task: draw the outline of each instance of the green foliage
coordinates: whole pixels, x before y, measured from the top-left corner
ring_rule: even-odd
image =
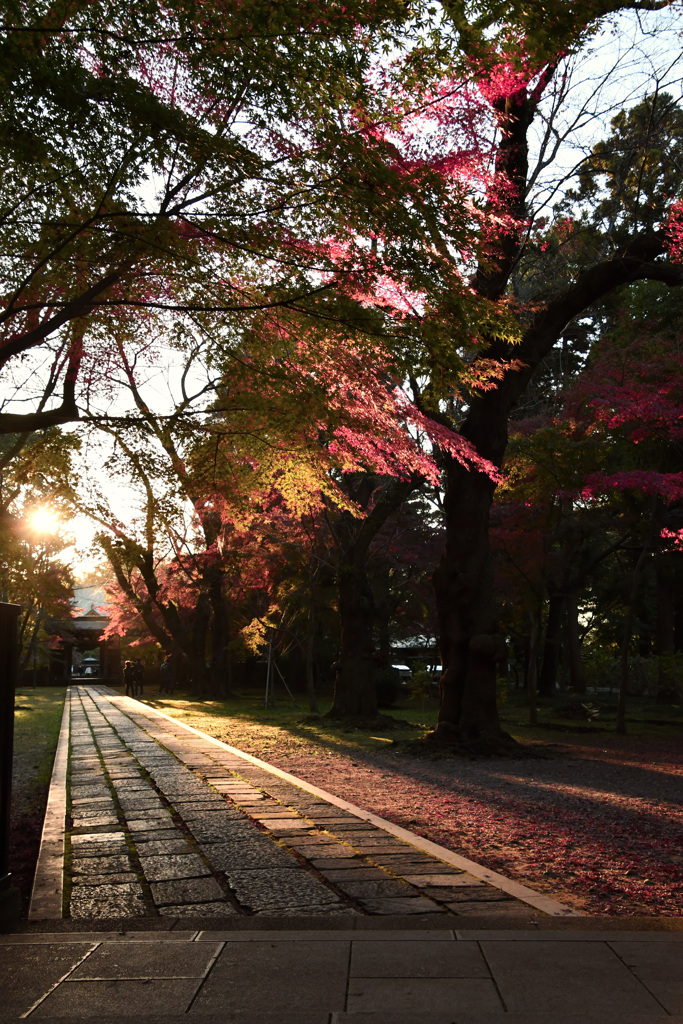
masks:
[[[66,506],[66,502],[73,497],[72,460],[81,445],[79,440],[74,434],[66,434],[55,427],[44,431],[21,434],[0,434],[0,515],[7,516],[15,502],[28,506],[48,500],[57,510]]]
[[[579,188],[568,195],[568,203],[577,203],[584,209],[584,219],[598,229],[602,237],[610,238],[616,244],[623,243],[636,232],[653,230],[664,220],[672,198],[680,194],[683,183],[683,111],[671,95],[664,92],[652,94],[630,109],[619,112],[611,121],[612,132],[607,138],[597,143],[579,172]]]
[[[44,432],[25,435],[0,435],[0,584],[2,600],[20,604],[22,609],[19,622],[21,653],[20,668],[25,666],[32,651],[45,659],[48,618],[68,617],[73,590],[72,570],[59,557],[68,542],[57,529],[43,529],[30,518],[37,509],[45,507],[56,516],[67,512],[73,495],[71,462],[78,440],[53,428]]]
[[[163,6],[143,0],[125,9],[99,0],[63,6],[7,4],[0,34],[0,211],[0,238],[3,316],[1,365],[27,354],[44,372],[17,378],[23,404],[19,413],[0,413],[0,429],[13,430],[18,423],[37,427],[78,417],[78,404],[94,406],[98,395],[110,395],[122,363],[110,339],[124,339],[134,363],[139,351],[141,326],[172,333],[166,309],[188,314],[192,329],[218,337],[255,309],[304,298],[320,290],[300,273],[312,263],[319,272],[328,262],[311,244],[329,232],[335,196],[347,192],[339,166],[340,107],[373,106],[366,80],[369,56],[367,35],[385,26],[390,40],[403,7],[390,1],[368,11],[360,4],[328,5],[323,19],[315,3],[219,2],[210,8],[181,0]],[[355,168],[350,141],[345,158],[347,175]],[[23,412],[33,398],[33,413]]]

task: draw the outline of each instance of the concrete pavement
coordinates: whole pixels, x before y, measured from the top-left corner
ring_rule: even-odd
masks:
[[[188,1021],[260,1024],[518,1024],[652,1024],[683,1021],[683,933],[574,930],[528,931],[427,929],[418,931],[392,928],[384,930],[221,930],[111,933],[81,932],[16,934],[1,939],[0,961],[5,981],[1,1021],[25,1019],[109,1022],[136,1018],[147,1023]]]

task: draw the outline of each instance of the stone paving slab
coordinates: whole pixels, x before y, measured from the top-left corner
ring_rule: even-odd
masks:
[[[639,981],[652,992],[656,992],[658,1000],[669,1013],[683,1012],[683,947],[671,943],[659,945],[647,941],[643,941],[639,938],[627,942],[622,938],[610,941],[610,948],[629,969]]]
[[[205,1024],[281,1024],[285,1022],[333,1024],[653,1024],[683,1024],[683,996],[679,983],[683,933],[608,933],[579,931],[568,933],[525,931],[521,940],[460,938],[454,931],[327,931],[240,931],[84,933],[67,941],[59,933],[0,935],[0,970],[5,992],[0,1021],[60,1019],[89,1024],[135,1019],[146,1024],[174,1024],[195,1019]]]
[[[68,779],[61,782],[67,793],[68,826],[64,838],[66,872],[63,881],[65,914],[76,920],[154,917],[182,919],[221,916],[350,917],[486,918],[493,914],[530,922],[544,917],[538,908],[411,844],[419,837],[392,834],[332,798],[324,799],[301,783],[159,713],[136,700],[120,697],[103,687],[89,686],[70,689],[71,765]]]
[[[625,1016],[619,1013],[562,1014],[528,1013],[520,1014],[510,1013],[457,1010],[457,1020],[452,1009],[445,1012],[432,1011],[414,1013],[410,1011],[398,1012],[385,1011],[373,1012],[340,1012],[331,1014],[328,1024],[665,1024],[683,1024],[683,1017],[629,1015]],[[267,1024],[276,1024],[276,1019],[272,1018]],[[170,1020],[167,1024],[179,1024]],[[243,1020],[251,1019],[245,1016]]]
[[[454,1024],[454,1017],[452,1012],[443,1013],[431,1012],[426,1013],[342,1012],[330,1014],[326,1011],[289,1013],[285,1008],[275,1014],[271,1012],[257,1013],[250,1011],[226,1011],[216,1014],[201,1014],[202,1024]],[[459,1012],[455,1024],[665,1024],[683,1024],[683,1016],[652,1017],[578,1015],[564,1014],[549,1019],[547,1015],[531,1014],[492,1014]],[[122,1019],[135,1019],[99,1013],[95,1015],[71,1013],[67,1019],[74,1024],[121,1024]],[[152,1015],[146,1014],[140,1018],[147,1024],[188,1024],[188,1014],[166,1013]],[[17,1021],[0,1013],[0,1024]],[[52,1017],[61,1021],[64,1017]]]
[[[126,883],[133,883],[137,882],[137,877],[135,873],[131,871],[115,872],[96,874],[79,875],[75,873],[72,865],[72,874],[71,881],[72,885],[90,886],[119,885]]]
[[[144,902],[139,895],[131,894],[118,894],[114,897],[104,898],[80,897],[80,893],[76,892],[73,897],[70,904],[70,914],[73,919],[91,920],[93,919],[114,920],[118,918],[136,918],[144,915],[147,909]]]
[[[49,944],[8,944],[0,937],[1,962],[0,973],[3,983],[2,1013],[10,1017],[18,1017],[27,1010],[74,969],[97,946],[86,937],[77,942],[63,943],[58,936],[53,936]]]
[[[151,882],[150,887],[155,905],[176,907],[184,905],[194,905],[213,902],[224,899],[224,890],[214,878],[205,877],[201,878],[177,879],[160,882]]]
[[[140,861],[144,875],[149,882],[166,881],[176,879],[188,879],[208,876],[210,872],[207,865],[198,855],[191,853],[176,854],[166,851],[156,854],[147,855],[143,846],[139,851]]]
[[[354,942],[350,966],[350,977],[375,979],[396,978],[491,978],[488,966],[477,943],[440,940],[417,942],[409,937],[388,942],[383,937]]]
[[[254,1013],[273,1012],[274,1005],[295,1013],[322,1012],[345,1008],[350,942],[342,938],[332,944],[307,941],[291,943],[282,940],[249,943],[249,956],[244,958],[240,946],[227,943],[192,1007],[189,1016],[199,1020],[203,1014],[247,1008]]]
[[[250,1011],[224,1011],[217,1014],[203,1014],[201,1018],[202,1024],[330,1024],[331,1016],[328,1012],[298,1013],[290,1013],[285,1009],[273,1016],[272,1012],[254,1014]],[[121,1024],[121,1020],[136,1020],[136,1015],[129,1017],[120,1012],[113,1016],[108,1013],[86,1014],[72,1012],[65,1016],[54,1016],[50,1019],[57,1021],[69,1020],[69,1024]],[[146,1024],[189,1024],[189,1019],[186,1013],[160,1013],[137,1015],[138,1019],[144,1020]],[[6,1017],[0,1011],[0,1024],[17,1021],[15,1017]]]
[[[165,979],[82,981],[66,981],[47,997],[30,1015],[29,1019],[50,1020],[64,1018],[71,1021],[79,1015],[95,1010],[98,1005],[106,1005],[108,1010],[121,1018],[142,1018],[151,1004],[157,1012],[173,1013],[180,1009],[187,1009],[193,1001],[200,983],[195,979]]]
[[[176,906],[159,906],[158,911],[161,916],[169,918],[192,919],[212,917],[229,918],[233,916],[239,916],[239,911],[232,905],[224,901],[217,901]]]
[[[423,1011],[426,1004],[432,1013],[450,1013],[452,1021],[454,1013],[473,1012],[496,1013],[503,1009],[493,980],[489,978],[393,978],[354,978],[349,987],[347,1005],[350,1012],[400,1012],[405,1015]]]
[[[222,949],[222,944],[214,942],[187,942],[182,944],[171,941],[157,944],[132,942],[124,943],[103,943],[71,973],[70,980],[140,979],[155,978],[202,978]]]
[[[481,941],[481,947],[496,981],[506,1009],[510,1012],[556,1014],[567,1010],[569,1001],[573,1012],[596,1015],[603,1014],[665,1015],[672,1012],[683,1012],[683,1004],[669,1009],[639,980],[607,944],[574,942],[554,943],[539,939],[533,946],[533,957],[528,957],[529,947],[517,943],[501,941]],[[572,978],[571,992],[567,985],[567,978]]]

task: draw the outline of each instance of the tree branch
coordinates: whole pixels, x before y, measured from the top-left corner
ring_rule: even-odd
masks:
[[[42,430],[74,421],[79,419],[79,411],[75,403],[66,399],[58,409],[22,414],[0,413],[0,434],[28,433],[33,431]]]

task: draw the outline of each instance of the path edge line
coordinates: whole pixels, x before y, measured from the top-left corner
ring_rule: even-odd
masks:
[[[68,686],[66,690],[61,725],[53,766],[31,897],[28,917],[28,921],[62,919],[64,861],[67,797],[67,773],[69,749],[72,687]]]
[[[409,844],[453,866],[462,870],[550,916],[573,917],[585,917],[583,913],[552,898],[539,893],[520,883],[482,866],[394,823],[315,786],[205,733],[145,703],[144,706],[148,711],[167,720],[258,767],[370,823]],[[116,696],[117,700],[128,701],[133,699]]]

